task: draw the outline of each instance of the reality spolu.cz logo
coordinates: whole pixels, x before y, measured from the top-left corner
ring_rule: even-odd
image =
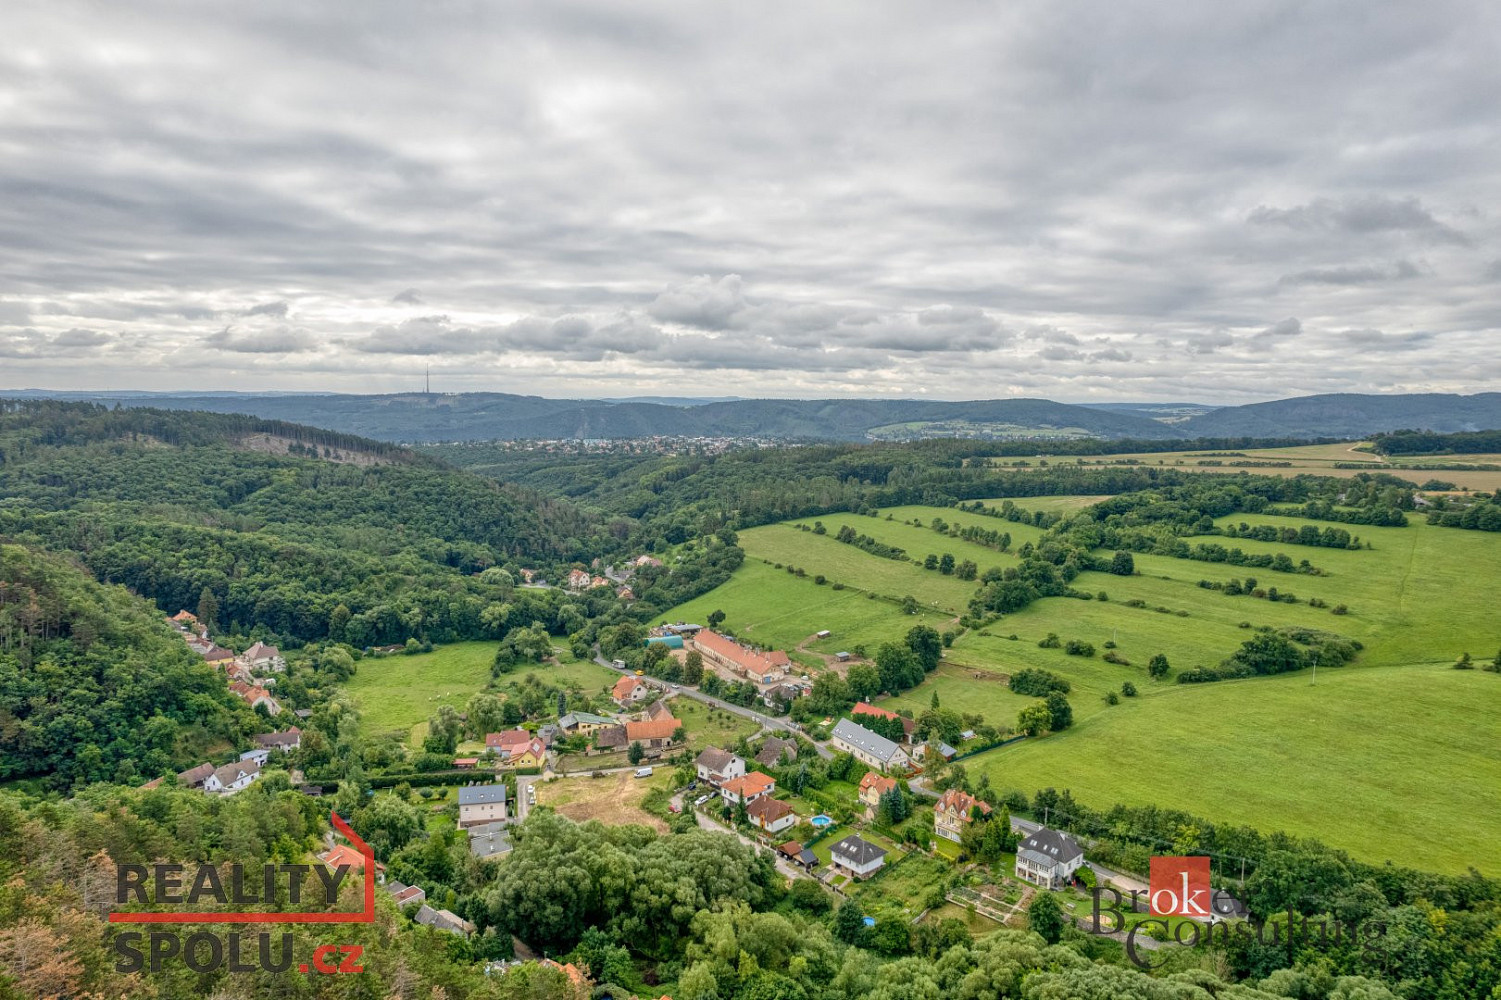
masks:
[[[323,864],[265,864],[256,876],[240,865],[199,864],[189,879],[182,864],[122,865],[117,867],[115,901],[119,907],[133,904],[185,906],[179,910],[114,910],[107,916],[110,924],[190,925],[199,924],[321,924],[374,923],[376,862],[372,850],[337,814],[329,813],[333,827],[346,837],[363,860],[363,908],[358,912],[319,910],[274,910],[236,911],[191,909],[212,901],[222,906],[254,904],[272,906],[284,888],[288,904],[311,903],[331,907],[338,902],[339,889],[352,867],[345,863],[331,869]],[[178,959],[192,972],[287,972],[294,966],[294,934],[283,932],[278,943],[270,931],[218,933],[202,928],[184,932],[176,930],[122,931],[113,937],[117,972],[161,971],[167,962]],[[318,944],[297,968],[302,973],[330,974],[363,972],[361,944]]]

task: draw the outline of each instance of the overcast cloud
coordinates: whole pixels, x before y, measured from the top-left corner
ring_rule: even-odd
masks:
[[[434,388],[568,395],[841,395],[1236,401],[1327,391],[1482,391],[1501,325],[1500,8],[1493,4],[1256,3],[750,4],[73,3],[55,0],[0,7],[0,388],[414,390],[430,366]]]

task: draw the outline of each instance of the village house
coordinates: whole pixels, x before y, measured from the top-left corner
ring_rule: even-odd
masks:
[[[475,931],[475,925],[446,909],[433,909],[424,902],[414,918],[417,923],[466,937]]]
[[[722,797],[732,804],[743,802],[748,805],[763,797],[770,797],[775,790],[775,780],[761,772],[752,772],[743,776],[726,781],[721,787]]]
[[[288,753],[300,747],[301,737],[301,731],[298,727],[294,726],[284,731],[253,735],[252,739],[259,747],[271,750],[278,750],[283,753]]]
[[[637,567],[651,566],[655,567],[659,567],[663,565],[662,561],[650,555],[642,555],[633,560],[633,565]]]
[[[261,768],[259,763],[253,760],[242,760],[221,766],[213,771],[203,782],[203,791],[212,794],[230,794],[247,787],[259,777]]]
[[[507,825],[499,822],[492,822],[469,828],[468,833],[470,854],[481,860],[503,856],[511,851],[513,847]]]
[[[277,647],[258,641],[236,658],[238,662],[255,671],[279,673],[286,669],[286,664]]]
[[[575,569],[570,572],[567,578],[567,586],[569,590],[579,591],[588,589],[591,583],[591,574],[584,570],[580,569]]]
[[[894,742],[847,719],[840,719],[831,733],[830,744],[837,749],[851,754],[863,763],[881,770],[906,770],[911,764],[909,756]]]
[[[858,790],[858,799],[865,807],[864,815],[867,822],[874,819],[880,805],[881,798],[898,786],[895,779],[883,776],[876,772],[867,772],[861,780]]]
[[[635,595],[631,587],[627,585],[619,587],[616,591],[617,600],[625,601],[635,601]]]
[[[459,788],[459,828],[464,829],[486,823],[503,821],[507,818],[506,801],[506,786],[500,782],[495,784],[467,785]]]
[[[238,759],[242,762],[253,760],[258,766],[263,767],[267,764],[271,753],[270,748],[261,747],[243,751]]]
[[[616,724],[598,730],[594,735],[594,746],[600,752],[606,752],[625,749],[628,744],[625,725]]]
[[[418,886],[409,886],[401,882],[393,880],[385,884],[385,890],[391,894],[399,909],[410,904],[422,904],[426,898],[425,890]]]
[[[239,680],[229,683],[229,689],[253,708],[264,705],[269,715],[276,716],[282,711],[279,704],[263,686],[249,684]]]
[[[541,739],[534,737],[525,744],[508,748],[504,760],[507,766],[515,768],[541,768],[547,763],[547,755],[545,747]]]
[[[791,662],[786,653],[778,650],[764,652],[751,649],[707,629],[702,629],[691,640],[693,648],[700,652],[707,664],[763,686],[774,684],[784,679],[791,669]]]
[[[707,747],[696,759],[696,771],[698,779],[717,787],[732,779],[744,776],[746,772],[746,762],[737,755],[716,747]]]
[[[910,744],[915,730],[915,721],[883,708],[862,701],[856,703],[851,711],[852,716],[858,717],[862,715],[891,720],[900,720],[903,732],[902,742]]]
[[[674,743],[674,735],[683,725],[675,717],[667,716],[647,721],[633,721],[625,723],[627,743],[639,743],[646,749],[658,749],[670,746]]]
[[[565,733],[572,735],[576,734],[589,735],[608,727],[616,725],[615,720],[610,718],[586,712],[572,712],[561,717],[558,722],[560,729]]]
[[[223,667],[234,661],[235,655],[231,650],[210,642],[205,644],[192,644],[206,662]]]
[[[559,726],[549,723],[539,727],[537,731],[537,738],[542,742],[544,749],[551,749],[556,742],[561,738],[562,732]]]
[[[751,824],[769,834],[775,834],[792,827],[797,821],[797,817],[791,806],[787,803],[767,795],[754,800],[747,808],[747,816]]]
[[[978,809],[981,813],[988,816],[992,810],[988,804],[957,788],[952,788],[945,791],[936,802],[934,814],[935,832],[939,836],[954,842],[961,842],[964,827],[972,822],[974,810]]]
[[[797,747],[795,742],[791,740],[784,740],[774,736],[768,736],[755,756],[756,761],[766,767],[774,767],[786,762],[795,761],[797,757]]]
[[[652,695],[653,691],[641,678],[633,676],[627,676],[619,679],[612,688],[612,699],[621,709],[629,709]]]
[[[210,763],[204,763],[177,774],[177,779],[180,786],[189,789],[201,789],[207,780],[215,771],[215,766]]]
[[[331,868],[336,870],[342,867],[351,872],[364,872],[366,857],[350,845],[340,844],[316,856]],[[375,865],[378,879],[383,885],[385,866],[377,861]]]
[[[850,835],[841,840],[831,848],[831,863],[834,868],[842,870],[850,876],[857,879],[865,878],[881,868],[885,862],[886,851],[854,835]]]
[[[1015,877],[1052,890],[1062,888],[1071,882],[1075,873],[1084,862],[1084,851],[1075,839],[1064,832],[1043,828],[1030,835],[1018,845],[1016,853]]]
[[[487,752],[503,757],[509,756],[513,749],[527,746],[533,738],[532,734],[524,728],[517,728],[494,733],[485,734],[485,743]]]

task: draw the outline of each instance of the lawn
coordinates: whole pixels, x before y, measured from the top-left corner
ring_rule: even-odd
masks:
[[[940,613],[903,614],[892,602],[875,599],[859,589],[834,590],[831,585],[816,586],[811,575],[799,579],[751,557],[727,583],[662,615],[663,620],[703,621],[715,609],[726,612],[725,627],[740,637],[787,651],[807,641],[809,649],[829,653],[850,650],[863,643],[871,653],[883,642],[899,641],[914,624],[925,623],[943,629],[954,616]],[[808,642],[816,632],[827,628],[833,632],[828,639]],[[861,557],[872,562],[885,562],[860,552]],[[812,538],[807,533],[797,532],[799,538]],[[830,541],[841,549],[850,548]]]
[[[997,788],[1068,788],[1084,804],[1102,808],[1117,802],[1185,809],[1220,823],[1243,823],[1268,833],[1276,829],[1317,838],[1371,862],[1390,860],[1427,869],[1460,872],[1471,864],[1495,874],[1494,859],[1501,855],[1501,776],[1501,676],[1479,671],[1455,671],[1444,666],[1370,667],[1320,670],[1316,686],[1306,674],[1198,685],[1172,685],[1153,697],[1128,700],[1092,715],[1064,733],[1018,743],[964,761],[972,776],[987,772]]]
[[[723,749],[732,749],[742,736],[748,737],[759,730],[759,725],[738,715],[717,709],[685,696],[676,696],[669,702],[673,715],[683,723],[687,731],[688,749],[695,754],[709,746],[717,746]]]
[[[462,711],[471,696],[488,688],[496,644],[479,641],[457,643],[438,647],[430,653],[365,658],[359,661],[355,675],[345,685],[370,732],[403,732],[411,745],[418,746],[426,732],[427,721],[444,703]],[[576,661],[565,646],[557,646],[554,651],[567,662],[539,664],[522,668],[500,678],[501,685],[518,680],[527,673],[535,673],[553,683],[594,693],[613,682],[619,675],[591,661]]]
[[[495,644],[487,642],[463,642],[440,647],[427,654],[399,655],[359,660],[355,674],[344,686],[359,710],[368,732],[398,731],[410,737],[413,727],[422,724],[443,704],[462,710],[469,698],[486,687],[490,679],[490,669],[495,653]]]
[[[595,820],[611,825],[638,824],[648,826],[664,834],[669,830],[665,821],[641,808],[642,801],[651,790],[671,788],[674,771],[672,767],[658,766],[651,777],[638,780],[630,770],[620,771],[597,778],[578,776],[536,783],[537,804],[550,807],[560,814],[576,822]]]
[[[1369,471],[1389,472],[1419,483],[1432,479],[1447,480],[1462,488],[1489,491],[1501,489],[1501,470],[1414,469],[1410,466],[1455,464],[1501,465],[1497,455],[1415,455],[1386,458],[1362,449],[1360,441],[1331,444],[1236,450],[1231,455],[1226,450],[1155,452],[1075,458],[1006,457],[989,459],[991,465],[1023,471],[1051,466],[1165,466],[1184,471],[1217,474],[1253,473],[1288,477],[1309,474],[1347,478]],[[1216,465],[1199,465],[1200,461],[1221,463]]]

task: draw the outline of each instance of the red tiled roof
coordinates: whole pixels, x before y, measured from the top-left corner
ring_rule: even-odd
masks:
[[[951,788],[943,793],[938,800],[936,808],[940,810],[953,810],[966,820],[970,817],[972,809],[977,806],[987,815],[992,811],[990,806],[965,792],[956,788]]]
[[[915,725],[913,721],[894,712],[865,702],[857,702],[851,711],[851,715],[866,715],[886,719],[901,719],[904,733],[911,733]]]
[[[785,672],[791,662],[786,653],[779,650],[764,652],[753,651],[710,630],[704,628],[693,638],[694,643],[730,661],[746,671],[762,677],[776,670]]]
[[[506,748],[523,746],[532,740],[532,733],[520,728],[493,733],[486,734],[485,741],[487,748]]]
[[[759,820],[764,824],[770,824],[793,812],[792,807],[785,802],[766,795],[752,803],[747,809],[748,816]]]
[[[884,795],[897,785],[895,779],[882,776],[872,771],[866,773],[859,784],[859,791],[863,793],[873,788],[878,795]]]
[[[634,689],[644,683],[639,678],[631,676],[626,676],[617,681],[612,690],[612,697],[617,700],[628,697]]]
[[[351,871],[364,871],[365,857],[352,847],[340,844],[319,857],[332,868],[336,869],[341,866],[348,866]],[[376,861],[377,870],[384,870],[385,866]]]
[[[627,739],[631,741],[658,739],[670,739],[682,722],[668,715],[667,717],[641,722],[627,722],[625,726]]]
[[[773,789],[775,784],[773,779],[761,772],[752,772],[744,776],[733,779],[722,786],[724,790],[738,797],[748,797],[762,794]]]

